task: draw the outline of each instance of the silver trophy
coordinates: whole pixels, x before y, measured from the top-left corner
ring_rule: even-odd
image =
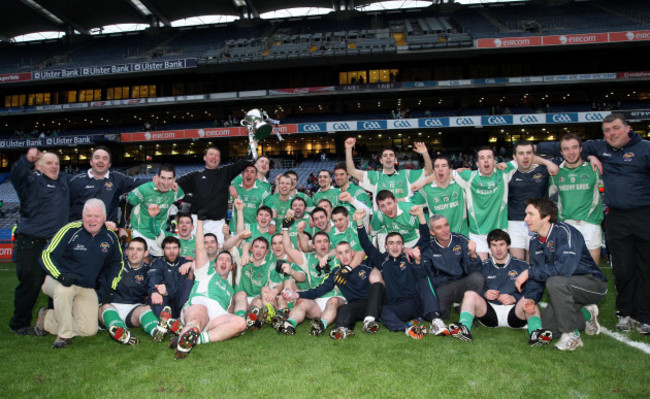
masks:
[[[246,128],[248,132],[250,149],[253,159],[257,160],[257,141],[265,139],[269,137],[273,130],[273,126],[266,122],[268,115],[264,112],[257,109],[249,110],[240,123]]]

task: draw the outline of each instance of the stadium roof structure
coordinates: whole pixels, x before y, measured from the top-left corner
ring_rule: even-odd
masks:
[[[221,15],[248,18],[257,18],[263,13],[300,7],[313,7],[330,9],[334,11],[354,9],[376,3],[381,3],[383,0],[209,0],[84,0],[2,0],[3,11],[0,15],[0,40],[7,41],[17,36],[46,31],[57,31],[71,33],[75,31],[88,35],[94,29],[116,24],[157,24],[171,26],[171,22],[181,19],[207,15]],[[539,0],[538,3],[551,2],[566,2],[572,0]],[[433,3],[452,3],[457,0],[438,0]]]

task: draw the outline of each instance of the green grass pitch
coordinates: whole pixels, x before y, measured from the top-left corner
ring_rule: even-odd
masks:
[[[300,325],[295,336],[281,336],[269,327],[248,333],[229,341],[196,346],[186,360],[173,361],[174,352],[165,343],[155,344],[139,328],[133,331],[143,342],[130,348],[112,341],[104,330],[93,337],[75,339],[69,348],[57,351],[50,348],[54,337],[17,336],[9,332],[8,323],[13,307],[13,291],[17,283],[13,264],[0,264],[0,320],[0,354],[2,361],[0,397],[15,398],[84,398],[107,397],[134,398],[165,397],[205,398],[226,397],[337,397],[410,398],[414,397],[455,398],[650,398],[650,355],[621,343],[606,335],[583,336],[585,346],[572,353],[563,353],[550,347],[529,348],[525,330],[493,329],[477,326],[472,330],[475,342],[467,343],[453,339],[430,336],[416,342],[402,333],[393,333],[383,329],[375,336],[363,335],[358,325],[355,337],[342,341],[308,335],[308,324]],[[612,331],[615,323],[614,306],[615,292],[611,279],[611,269],[603,268],[610,279],[610,292],[601,306],[601,324]],[[635,332],[629,334],[630,339],[648,344],[650,339]],[[38,307],[46,303],[45,295],[40,296]],[[451,321],[456,321],[459,314],[452,312]]]

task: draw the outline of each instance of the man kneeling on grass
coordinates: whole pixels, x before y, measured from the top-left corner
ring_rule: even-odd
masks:
[[[555,345],[556,350],[571,351],[584,345],[578,331],[583,329],[587,335],[600,334],[597,303],[603,300],[608,290],[606,278],[595,263],[585,243],[583,236],[575,227],[557,220],[558,209],[554,202],[547,198],[535,198],[527,200],[525,221],[530,231],[536,233],[530,240],[530,269],[521,273],[515,283],[518,289],[529,279],[544,284],[549,296],[549,303],[542,316],[543,325],[553,331],[554,338],[561,334],[559,341]]]
[[[341,264],[334,267],[322,283],[317,287],[306,291],[294,292],[287,290],[283,291],[282,295],[286,300],[305,299],[314,299],[319,298],[333,290],[335,287],[339,288],[347,303],[339,306],[336,318],[337,327],[330,332],[330,337],[334,339],[343,339],[350,336],[354,336],[354,327],[357,321],[362,321],[369,311],[375,319],[379,317],[379,303],[372,310],[368,308],[368,295],[370,291],[369,276],[372,269],[363,262],[355,267],[350,266],[355,256],[355,252],[347,241],[342,241],[335,248],[337,261]]]
[[[487,242],[493,257],[482,262],[481,271],[485,279],[484,289],[482,294],[472,291],[466,291],[462,302],[459,322],[448,325],[452,336],[463,341],[472,341],[471,329],[475,316],[485,327],[501,327],[522,328],[528,325],[529,343],[532,347],[550,343],[552,336],[551,331],[542,329],[542,323],[539,309],[533,298],[539,299],[543,291],[543,287],[533,281],[526,284],[526,291],[522,294],[516,290],[515,280],[521,273],[529,268],[527,263],[509,255],[511,240],[508,233],[500,229],[494,229],[487,236]]]
[[[134,237],[126,250],[126,261],[122,273],[122,278],[118,284],[111,302],[102,304],[99,309],[99,320],[106,328],[110,336],[121,344],[132,345],[139,343],[139,339],[132,335],[129,328],[142,326],[145,332],[153,337],[154,341],[161,342],[167,332],[177,333],[183,327],[178,320],[171,318],[171,307],[165,307],[161,313],[161,318],[156,317],[150,306],[144,304],[147,296],[145,281],[150,266],[143,261],[148,255],[147,243],[142,237]]]
[[[246,328],[245,318],[227,312],[234,294],[234,290],[227,280],[233,264],[231,255],[227,252],[221,252],[217,257],[213,268],[210,267],[210,262],[204,244],[203,220],[198,220],[195,241],[196,257],[194,269],[195,282],[188,300],[181,313],[181,320],[185,325],[178,338],[173,337],[169,346],[176,349],[175,359],[182,359],[186,357],[194,345],[226,340],[242,333]]]

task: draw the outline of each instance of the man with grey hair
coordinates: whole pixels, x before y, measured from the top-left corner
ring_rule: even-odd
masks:
[[[87,336],[94,335],[98,329],[97,310],[100,303],[109,303],[120,279],[123,266],[123,255],[117,235],[105,227],[106,209],[102,200],[90,198],[84,205],[81,221],[69,223],[60,229],[42,253],[40,263],[46,274],[42,289],[44,293],[53,299],[54,309],[40,308],[35,328],[36,335],[57,334],[52,348],[66,348],[74,336]]]
[[[420,249],[423,259],[429,258],[432,265],[432,282],[439,301],[441,312],[441,318],[445,319],[449,317],[450,311],[450,305],[454,302],[462,302],[465,291],[472,291],[481,292],[483,288],[484,278],[480,272],[481,260],[476,251],[476,244],[463,235],[451,232],[448,221],[444,216],[437,214],[429,219],[428,224],[419,224],[420,238],[416,246]]]
[[[68,222],[70,195],[68,176],[60,174],[59,157],[53,153],[41,153],[37,148],[33,147],[11,167],[11,181],[17,192],[20,202],[20,216],[17,223],[15,247],[16,270],[19,283],[15,290],[14,303],[14,312],[9,324],[11,332],[22,335],[34,335],[34,330],[31,326],[33,308],[36,303],[45,275],[39,264],[39,258],[48,240],[52,238],[58,230]]]

